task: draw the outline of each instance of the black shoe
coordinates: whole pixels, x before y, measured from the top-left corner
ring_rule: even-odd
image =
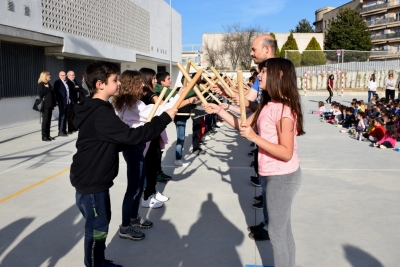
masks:
[[[251,182],[254,186],[259,187],[261,186],[259,180],[259,178],[255,176],[251,176],[250,179],[251,177]]]
[[[256,232],[263,228],[265,226],[264,222],[262,222],[258,225],[254,226],[250,226],[246,229],[250,232]]]
[[[46,137],[42,137],[42,141],[52,141],[50,138]]]
[[[258,210],[262,210],[263,208],[263,203],[261,200],[261,202],[253,204],[252,207],[254,209]]]
[[[202,155],[206,154],[206,151],[200,148],[199,148],[195,150],[194,149],[192,153],[194,153],[196,155]]]
[[[65,133],[59,133],[58,136],[62,137],[66,137],[69,135]]]
[[[249,152],[247,155],[250,157],[254,156],[254,153],[253,152]]]
[[[263,241],[270,240],[269,236],[268,231],[263,228],[262,228],[258,230],[259,231],[249,233],[248,237],[256,241]]]
[[[47,137],[52,140],[57,140],[53,137],[49,136]]]
[[[121,265],[119,265],[112,262],[114,261],[110,260],[104,259],[102,266],[103,267],[124,267]]]
[[[254,202],[259,203],[257,202],[262,202],[263,200],[263,196],[261,195],[258,196],[253,198],[254,200]]]

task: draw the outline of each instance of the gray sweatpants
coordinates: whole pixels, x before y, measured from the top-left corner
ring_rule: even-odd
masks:
[[[301,169],[300,168],[293,173],[289,174],[263,177],[267,182],[266,191],[268,215],[269,217],[268,230],[271,243],[273,248],[274,264],[275,267],[295,267],[295,244],[291,228],[291,207],[293,199],[300,186],[302,179]]]

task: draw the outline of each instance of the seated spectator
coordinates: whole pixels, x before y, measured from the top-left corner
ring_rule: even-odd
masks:
[[[396,141],[398,134],[397,135],[397,130],[395,122],[391,121],[386,124],[386,131],[383,137],[383,138],[376,142],[375,146],[382,149],[387,148],[395,148],[396,146]]]
[[[369,135],[369,140],[374,143],[375,143],[381,140],[384,136],[386,131],[384,127],[383,126],[383,119],[380,117],[376,117],[373,122],[375,127],[373,132]]]

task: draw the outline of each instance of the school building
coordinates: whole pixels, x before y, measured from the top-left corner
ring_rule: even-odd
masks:
[[[182,22],[181,15],[173,9],[163,0],[122,0],[116,1],[95,0],[0,0],[0,74],[0,129],[7,128],[30,123],[39,122],[39,113],[31,109],[37,92],[37,81],[42,71],[51,71],[51,84],[57,80],[59,71],[74,70],[78,81],[89,63],[94,60],[108,60],[120,64],[122,70],[149,67],[156,71],[171,71],[173,81],[177,79],[178,73],[177,62],[181,62],[182,42],[181,34]],[[58,109],[55,108],[54,116],[58,117]],[[170,59],[172,63],[172,70],[170,70]]]

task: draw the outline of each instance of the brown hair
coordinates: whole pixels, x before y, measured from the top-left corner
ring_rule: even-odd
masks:
[[[153,89],[154,89],[152,81],[153,81],[154,76],[156,76],[156,72],[152,69],[148,68],[141,68],[139,71],[142,76],[143,84],[144,82],[143,91],[143,95],[144,95],[149,92],[154,92]]]
[[[303,116],[301,107],[300,98],[297,87],[297,80],[294,66],[291,61],[283,58],[271,58],[262,62],[259,66],[260,70],[265,67],[267,70],[266,89],[262,91],[260,103],[256,112],[251,126],[254,126],[262,110],[269,100],[275,101],[289,107],[296,122],[297,128],[297,135],[299,136],[305,134],[303,127]],[[283,108],[282,113],[283,115]],[[282,131],[282,124],[281,129]]]
[[[141,91],[142,85],[143,83],[140,72],[133,70],[126,70],[120,75],[119,80],[121,84],[118,96],[113,96],[112,103],[117,111],[122,111],[124,107],[130,108],[134,106],[141,97],[142,96]]]

